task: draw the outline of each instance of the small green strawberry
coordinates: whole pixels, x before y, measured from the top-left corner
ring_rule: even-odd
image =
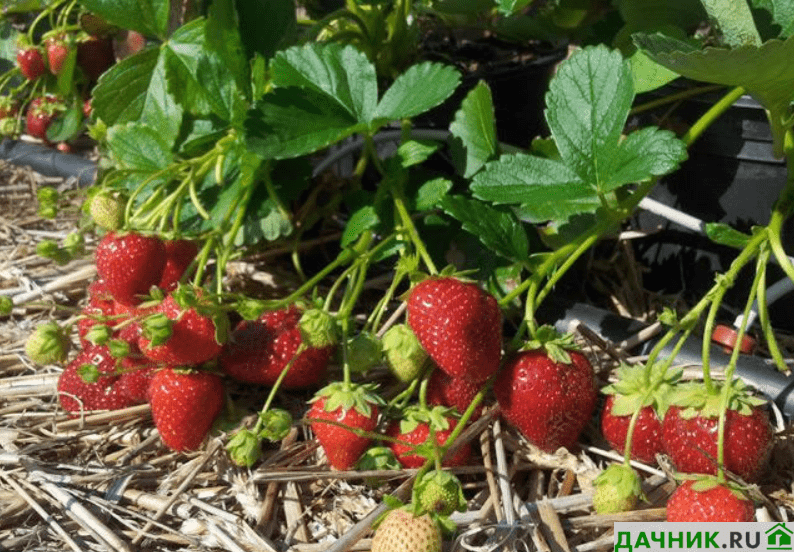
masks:
[[[118,230],[123,225],[125,208],[125,202],[120,198],[107,192],[100,192],[93,196],[89,205],[89,212],[94,222],[101,227],[110,230]]]
[[[298,324],[303,342],[308,346],[321,349],[335,345],[338,341],[336,323],[333,317],[323,310],[317,309],[308,309],[302,313],[301,317]]]
[[[411,329],[407,324],[397,324],[388,329],[382,338],[383,353],[389,367],[396,377],[401,381],[407,383],[412,381],[419,377],[428,355]]]
[[[71,342],[65,329],[55,322],[48,322],[37,327],[28,339],[25,346],[27,356],[34,362],[38,364],[44,364],[61,363],[65,361],[71,346]]]
[[[448,471],[434,470],[425,474],[414,486],[413,491],[414,497],[413,501],[418,507],[418,513],[430,513],[431,515],[448,516],[457,511],[465,511],[467,505],[461,483],[455,475]]]
[[[593,499],[594,510],[599,514],[610,514],[634,510],[642,493],[640,480],[638,474],[629,466],[622,464],[614,464],[605,469],[594,481],[596,489]]]
[[[376,336],[366,330],[347,340],[347,360],[351,370],[354,373],[363,373],[382,362],[382,347],[380,342]]]

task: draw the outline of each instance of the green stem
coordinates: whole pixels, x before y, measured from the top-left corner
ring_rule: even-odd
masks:
[[[732,89],[728,92],[718,101],[709,108],[688,130],[681,138],[681,139],[688,147],[697,140],[700,136],[716,119],[736,102],[740,98],[744,95],[745,91],[743,87],[739,86]]]
[[[284,379],[296,360],[306,349],[306,344],[301,343],[293,356],[282,370],[271,388],[264,404],[261,410],[252,433],[257,434],[262,430],[263,423],[262,415],[266,413],[269,410],[270,406]]]
[[[393,192],[393,196],[394,204],[404,229],[407,233],[414,247],[431,275],[436,275],[438,271],[434,263],[409,214],[402,194]]]
[[[670,95],[635,106],[630,111],[630,115],[635,115],[647,111],[672,103],[684,100],[692,97],[722,89],[725,85],[707,85],[681,91]]]
[[[724,454],[725,426],[730,396],[733,385],[733,377],[741,350],[740,345],[746,332],[748,318],[754,302],[759,285],[763,279],[762,275],[768,259],[768,254],[760,254],[757,261],[755,277],[744,309],[742,321],[738,330],[736,340],[727,368],[724,373],[724,385],[721,390],[720,405],[720,414],[718,422],[717,461],[717,480],[721,482],[725,481],[724,466]]]
[[[779,370],[784,372],[788,370],[788,367],[780,349],[770,320],[766,298],[766,274],[767,264],[770,252],[766,250],[760,254],[766,256],[762,271],[761,277],[758,284],[757,295],[758,314],[759,324],[761,328],[769,350],[770,354]]]

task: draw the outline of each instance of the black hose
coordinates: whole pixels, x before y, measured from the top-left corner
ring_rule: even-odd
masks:
[[[93,184],[96,178],[97,170],[96,163],[76,155],[63,153],[48,147],[16,140],[4,139],[0,143],[0,158],[15,166],[28,166],[35,171],[45,176],[69,178],[75,178],[80,187],[87,187]]]
[[[578,320],[607,340],[617,343],[623,341],[643,329],[645,325],[637,321],[619,316],[608,311],[582,303],[556,304],[546,301],[539,316],[553,324],[560,332],[567,332],[571,322]],[[768,399],[776,404],[788,419],[794,419],[794,379],[779,372],[772,362],[755,355],[740,355],[735,374],[754,387]],[[689,337],[675,359],[677,364],[701,364],[702,341],[694,337]],[[727,365],[730,357],[718,345],[711,345],[711,360],[716,365]],[[637,355],[648,354],[661,337],[655,337],[639,345],[636,350],[628,352]],[[660,352],[662,357],[672,354],[673,345],[669,345]]]

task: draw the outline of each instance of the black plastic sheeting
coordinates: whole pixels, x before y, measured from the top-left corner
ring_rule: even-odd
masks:
[[[35,171],[45,176],[54,177],[75,178],[80,187],[88,187],[95,182],[97,171],[96,163],[76,155],[62,153],[49,147],[16,140],[4,139],[0,143],[0,158],[16,166],[29,166]]]

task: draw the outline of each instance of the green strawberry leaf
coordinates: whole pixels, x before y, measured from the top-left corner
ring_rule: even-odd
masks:
[[[173,156],[170,150],[170,144],[166,143],[159,132],[150,126],[140,123],[117,124],[109,129],[107,139],[109,150],[118,168],[123,168],[151,172],[168,167],[173,160]]]
[[[154,71],[159,62],[160,52],[157,48],[149,48],[118,62],[102,75],[92,92],[92,107],[98,118],[110,126],[120,123],[136,121],[140,118],[149,88],[152,83]]]
[[[488,248],[508,259],[524,263],[529,263],[529,242],[525,228],[512,212],[492,207],[483,202],[456,195],[447,195],[440,202],[440,207],[449,215],[461,222],[462,228],[478,238]]]
[[[622,186],[666,173],[676,168],[686,156],[685,146],[671,133],[648,127],[623,139],[622,134],[634,96],[629,67],[618,52],[601,46],[584,48],[562,64],[546,95],[547,106],[545,114],[560,158],[519,154],[502,156],[498,161],[488,163],[473,179],[471,189],[475,197],[497,203],[520,204],[521,215],[531,222],[566,221],[575,215],[594,212],[609,199],[610,194]]]
[[[707,223],[705,226],[705,232],[710,239],[716,243],[742,250],[751,238],[751,236],[739,231],[724,223]]]
[[[264,158],[284,159],[297,157],[316,151],[355,133],[366,130],[366,123],[360,123],[345,109],[334,102],[329,102],[327,96],[313,91],[304,90],[296,93],[296,89],[280,88],[265,96],[248,114],[245,126],[249,150]]]
[[[351,46],[342,46],[338,44],[311,43],[300,47],[295,47],[276,53],[270,67],[273,77],[273,84],[278,87],[297,87],[309,90],[342,108],[357,122],[370,122],[377,103],[377,82],[375,68],[362,52]]]
[[[563,162],[519,153],[502,155],[497,161],[487,163],[483,169],[474,176],[470,188],[473,194],[477,198],[497,204],[520,204],[522,214],[528,222],[538,223],[550,220],[566,220],[579,213],[595,211],[601,203],[590,187],[583,181]]]
[[[362,235],[365,231],[373,228],[377,226],[380,220],[375,209],[372,205],[365,205],[354,212],[348,220],[340,242],[341,247],[346,247],[354,243],[357,238]]]
[[[170,4],[170,0],[81,0],[81,5],[87,10],[113,24],[124,29],[129,29],[137,31],[147,36],[154,36],[160,39],[166,39],[168,28]]]
[[[240,15],[238,11],[238,3],[234,0],[214,0],[209,8],[205,28],[206,44],[208,49],[214,52],[217,59],[225,69],[224,73],[236,83],[236,89],[247,95],[250,90],[250,69],[240,33]],[[264,19],[260,17],[260,22]]]
[[[399,76],[395,80],[383,95],[378,104],[373,115],[373,119],[387,121],[414,117],[440,104],[452,95],[460,81],[460,73],[452,67],[430,62],[424,62],[412,66]]]
[[[411,140],[407,140],[400,145],[397,151],[397,157],[399,158],[401,167],[406,168],[420,164],[425,161],[439,149],[439,144],[435,142]]]
[[[465,152],[465,158],[457,160],[458,171],[467,178],[471,177],[483,167],[486,162],[494,158],[498,150],[498,144],[493,102],[490,88],[485,81],[480,81],[466,96],[462,102],[460,109],[456,112],[454,120],[449,127],[451,132],[461,143]]]
[[[414,198],[414,208],[418,211],[423,211],[435,208],[444,198],[452,187],[452,182],[444,177],[439,177],[427,181],[419,187]]]
[[[742,86],[768,110],[772,128],[776,155],[782,156],[784,132],[793,125],[788,116],[788,107],[794,97],[794,66],[788,62],[794,54],[794,36],[784,40],[770,40],[758,46],[748,45],[731,49],[710,47],[700,50],[688,43],[658,33],[652,34],[639,33],[633,37],[636,44],[652,59],[683,76],[700,81],[733,86]]]
[[[781,39],[791,36],[794,31],[794,3],[790,0],[751,0],[751,5],[757,8],[766,10],[771,14],[773,22],[780,28],[778,35]]]

